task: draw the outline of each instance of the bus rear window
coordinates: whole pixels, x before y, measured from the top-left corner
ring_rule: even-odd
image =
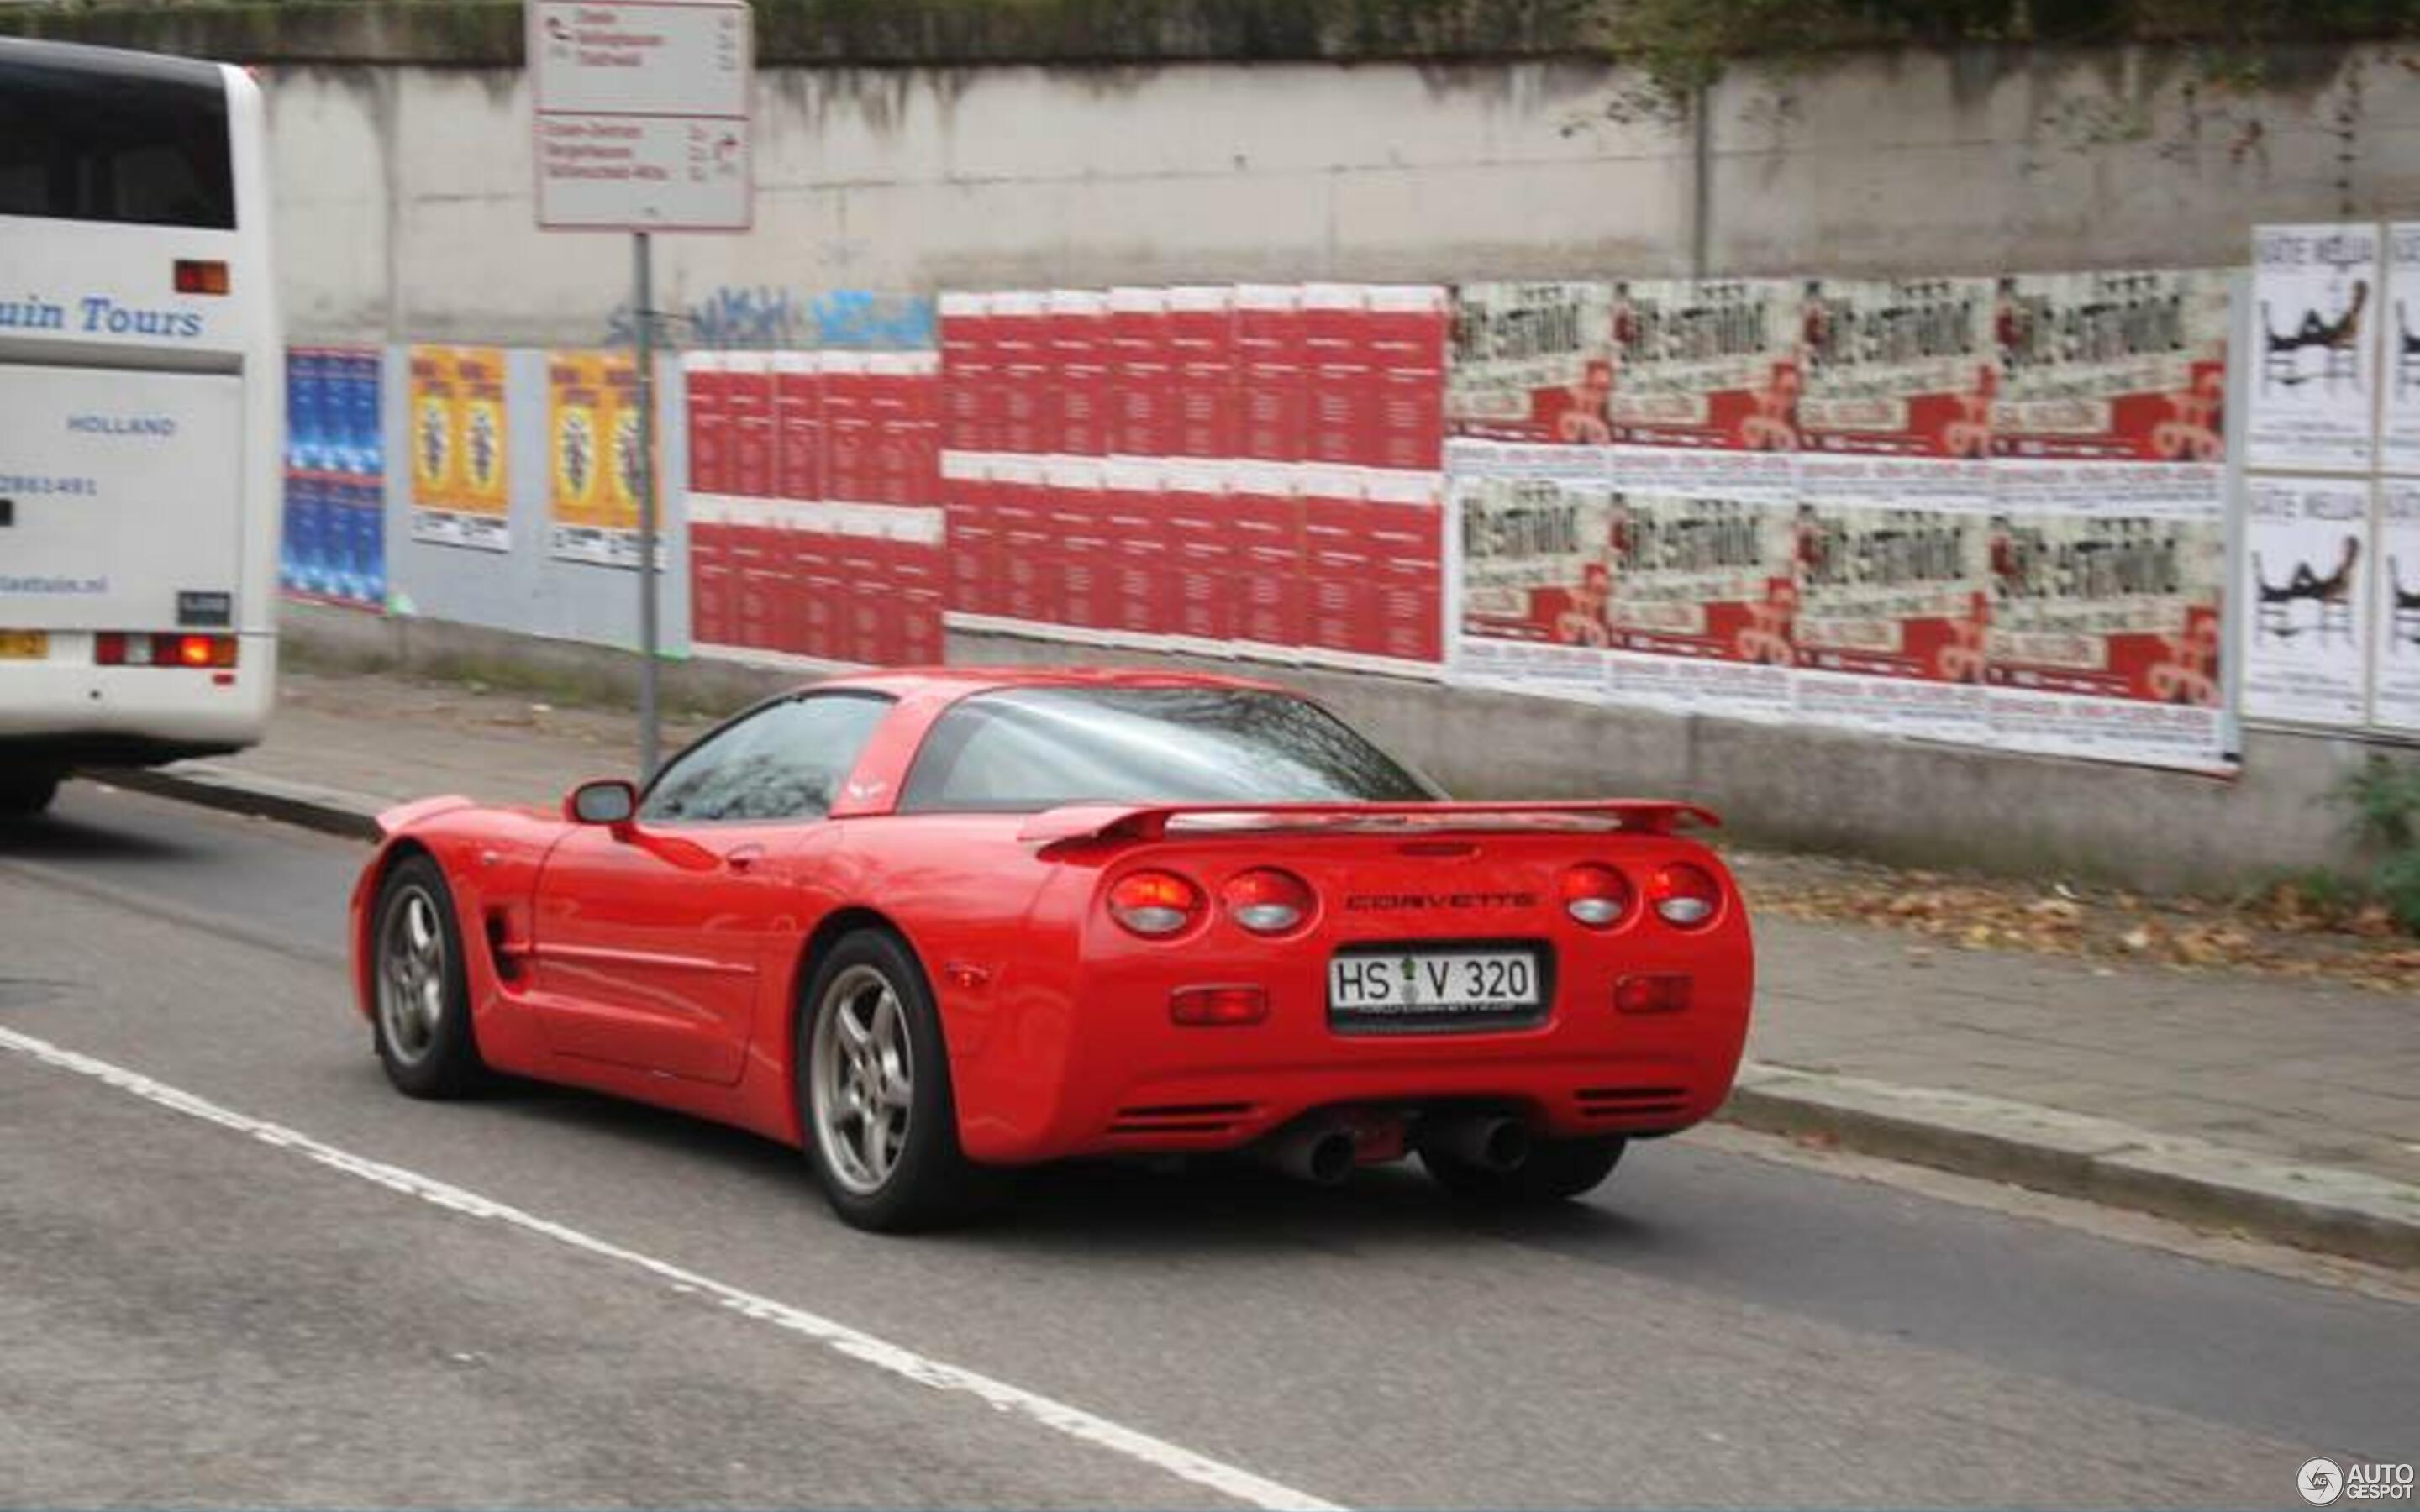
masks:
[[[225,229],[236,225],[227,100],[216,70],[192,63],[97,64],[34,62],[0,53],[0,216]]]

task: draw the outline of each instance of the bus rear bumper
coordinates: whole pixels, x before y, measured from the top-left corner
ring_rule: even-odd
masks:
[[[84,764],[153,764],[190,756],[228,752],[261,740],[273,699],[276,642],[273,634],[242,635],[237,667],[222,670],[176,667],[101,667],[74,654],[90,637],[54,635],[51,656],[43,660],[0,661],[0,761],[67,767]]]

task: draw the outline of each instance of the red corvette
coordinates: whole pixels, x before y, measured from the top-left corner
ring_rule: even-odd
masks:
[[[1669,1134],[1708,1117],[1730,1087],[1747,1026],[1753,955],[1742,899],[1716,857],[1677,831],[1712,816],[1668,802],[1452,803],[1314,703],[1270,685],[1193,674],[953,670],[873,674],[821,684],[751,708],[683,751],[644,793],[619,779],[582,783],[555,813],[439,796],[396,809],[353,895],[351,946],[359,1004],[393,1084],[420,1098],[462,1094],[492,1071],[579,1085],[733,1123],[805,1149],[840,1215],[869,1228],[912,1228],[960,1211],[991,1169],[1080,1155],[1247,1149],[1316,1182],[1411,1152],[1454,1191],[1512,1201],[1567,1198],[1602,1181],[1630,1138]]]

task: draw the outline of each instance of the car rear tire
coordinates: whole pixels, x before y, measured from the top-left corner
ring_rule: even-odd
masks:
[[[0,819],[30,818],[44,811],[54,798],[61,780],[59,773],[46,770],[0,774]]]
[[[988,1174],[968,1161],[961,1149],[941,1026],[924,974],[908,946],[887,931],[868,929],[845,934],[826,953],[810,981],[794,1044],[795,1094],[806,1152],[835,1212],[852,1227],[878,1232],[906,1232],[943,1227],[973,1215],[991,1193]]]
[[[374,1047],[392,1085],[410,1097],[436,1100],[458,1098],[481,1089],[488,1078],[471,1020],[465,964],[454,903],[440,868],[426,855],[412,855],[394,864],[382,881],[372,918],[371,949]]]
[[[1441,1150],[1421,1150],[1421,1162],[1433,1179],[1458,1197],[1505,1206],[1536,1206],[1569,1200],[1594,1189],[1610,1176],[1623,1153],[1627,1142],[1619,1136],[1537,1140],[1527,1159],[1510,1171],[1497,1170],[1462,1160]]]

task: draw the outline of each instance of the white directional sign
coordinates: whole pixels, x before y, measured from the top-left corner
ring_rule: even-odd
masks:
[[[752,11],[744,0],[531,0],[527,7],[529,57],[535,93],[535,151],[538,224],[546,229],[744,230],[751,224],[752,195],[749,99],[752,64]]]

